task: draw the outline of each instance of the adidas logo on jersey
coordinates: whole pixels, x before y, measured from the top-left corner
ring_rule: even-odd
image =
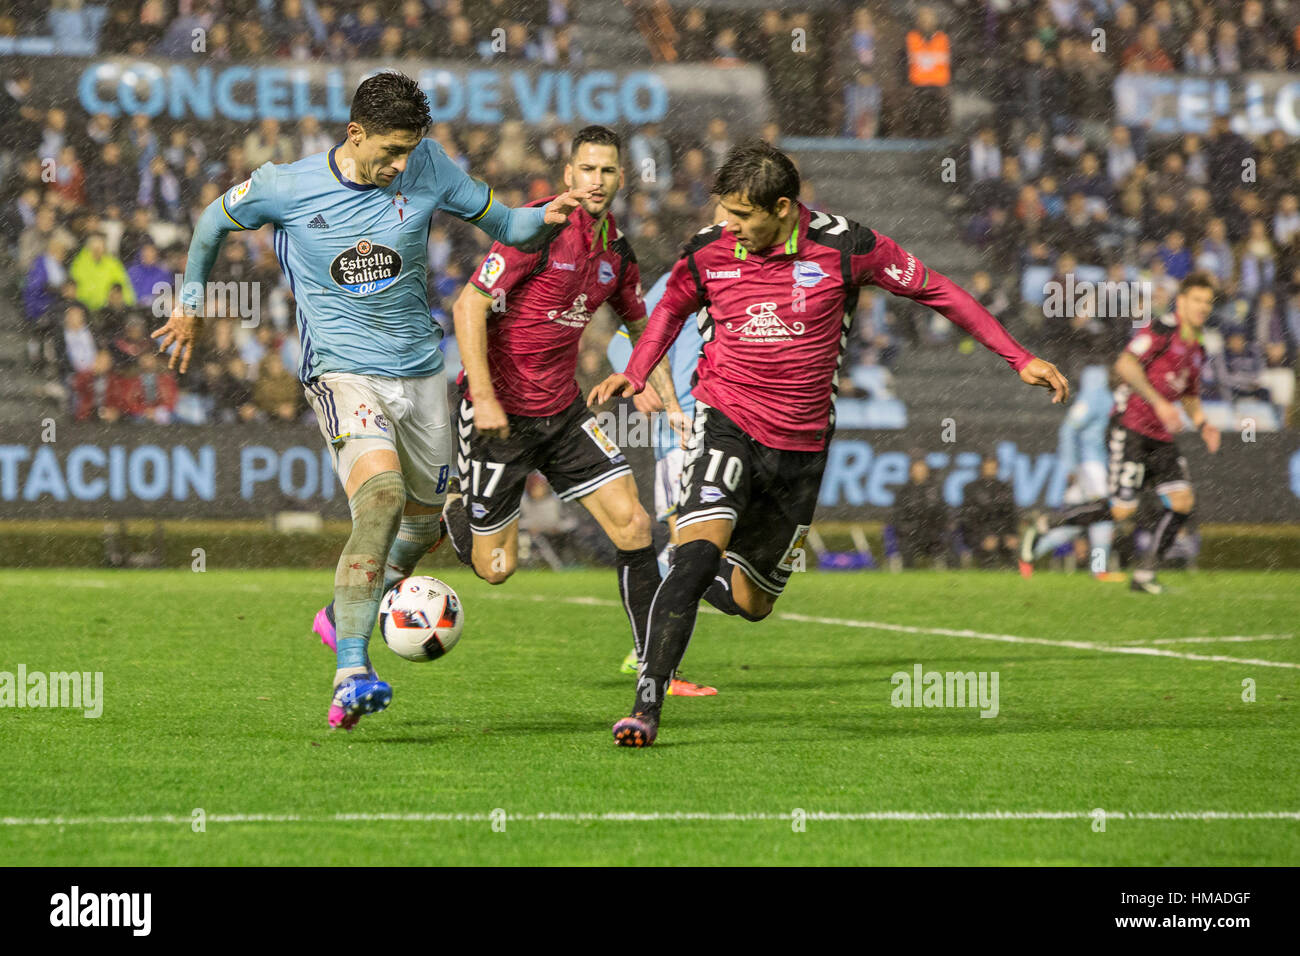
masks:
[[[329,228],[328,224],[322,214],[318,214],[308,223],[308,228],[323,229]]]

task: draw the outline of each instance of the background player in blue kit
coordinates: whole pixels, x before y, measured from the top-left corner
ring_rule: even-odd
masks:
[[[436,142],[423,138],[431,123],[427,99],[414,80],[393,71],[365,79],[354,95],[345,140],[329,150],[285,165],[266,163],[207,207],[194,229],[178,311],[154,334],[163,350],[176,346],[170,364],[186,371],[201,330],[205,283],[227,233],[274,224],[274,249],[294,295],[302,352],[300,375],[349,501],[354,526],[336,569],[333,601],[316,614],[313,628],[338,657],[328,724],[350,730],[362,715],[384,709],[391,699],[391,686],[377,678],[368,658],[368,643],[384,590],[412,572],[420,557],[441,541],[440,517],[454,455],[438,326],[432,319],[427,299],[426,246],[432,216],[440,210],[477,225],[496,240],[521,247],[539,244],[564,222],[590,190],[566,191],[545,207],[510,209],[495,201],[490,187],[464,173]]]
[[[1085,367],[1081,372],[1079,393],[1059,428],[1058,453],[1062,470],[1073,477],[1074,483],[1066,492],[1063,504],[1069,508],[1104,500],[1108,496],[1106,434],[1113,403],[1106,366]],[[1028,529],[1023,537],[1019,565],[1022,576],[1032,576],[1034,560],[1077,538],[1086,526],[1065,524],[1049,529],[1045,517],[1039,525]],[[1106,581],[1124,580],[1124,575],[1108,572],[1108,565],[1114,530],[1113,521],[1100,521],[1087,526],[1090,548],[1090,568],[1095,578]]]

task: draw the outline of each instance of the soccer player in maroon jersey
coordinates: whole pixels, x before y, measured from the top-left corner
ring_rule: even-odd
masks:
[[[728,613],[756,622],[769,614],[790,577],[792,559],[810,528],[834,423],[835,385],[860,285],[872,284],[934,308],[1004,358],[1026,383],[1050,388],[1056,403],[1068,399],[1068,383],[1053,365],[1031,355],[968,293],[881,234],[845,218],[811,210],[798,201],[800,178],[788,156],[763,142],[735,146],[717,172],[713,190],[727,214],[726,222],[702,230],[685,248],[624,374],[613,374],[590,392],[589,405],[639,392],[687,317],[708,306],[694,393],[697,403],[678,502],[679,548],[652,602],[647,647],[632,715],[613,725],[619,745],[646,746],[656,738],[665,689],[690,639],[701,597]]]
[[[1126,522],[1136,510],[1141,492],[1151,486],[1165,506],[1154,528],[1152,542],[1133,573],[1130,586],[1132,591],[1157,594],[1165,589],[1156,579],[1156,569],[1194,508],[1195,498],[1186,459],[1179,453],[1173,436],[1183,429],[1182,416],[1174,403],[1178,401],[1212,454],[1220,447],[1221,433],[1207,420],[1199,398],[1200,377],[1207,358],[1200,337],[1214,303],[1214,279],[1201,271],[1182,279],[1173,311],[1136,332],[1112,368],[1119,379],[1108,435],[1110,497],[1063,511],[1048,526],[1078,525],[1086,527],[1098,521]]]
[[[541,470],[561,500],[582,502],[617,548],[618,585],[639,658],[643,651],[650,602],[661,581],[648,516],[640,504],[632,472],[621,449],[601,430],[585,403],[575,379],[580,339],[593,314],[605,302],[621,317],[634,343],[647,325],[638,268],[632,248],[608,211],[624,181],[619,135],[603,126],[589,126],[576,133],[564,175],[567,187],[592,189],[567,222],[541,250],[529,253],[496,242],[454,305],[454,323],[464,370],[459,380],[461,399],[456,421],[461,495],[449,494],[444,514],[449,539],[459,558],[490,584],[502,584],[517,567],[518,521],[526,479],[533,470]],[[652,376],[679,431],[686,428],[667,369],[656,368]],[[688,696],[707,689],[678,679],[671,692]]]

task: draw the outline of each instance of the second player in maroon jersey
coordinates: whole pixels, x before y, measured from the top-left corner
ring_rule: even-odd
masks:
[[[490,584],[501,584],[516,570],[521,499],[529,473],[541,470],[561,500],[580,502],[590,511],[617,549],[618,585],[639,654],[643,647],[650,602],[660,581],[649,518],[640,503],[631,470],[621,448],[602,430],[585,404],[575,379],[581,336],[596,310],[608,302],[636,341],[647,324],[635,254],[608,211],[623,181],[620,138],[605,126],[588,126],[576,134],[564,173],[566,186],[592,187],[592,192],[544,248],[528,254],[496,242],[454,305],[454,320],[464,370],[459,380],[461,398],[456,418],[461,497],[450,495],[445,513],[448,536],[459,558]],[[685,425],[666,369],[654,373],[670,417]],[[678,680],[678,694],[695,690]]]
[[[1222,436],[1207,420],[1199,398],[1201,373],[1207,359],[1200,335],[1214,305],[1214,281],[1207,273],[1193,273],[1182,280],[1172,313],[1157,318],[1135,333],[1113,366],[1118,381],[1107,440],[1109,458],[1108,475],[1110,499],[1087,503],[1060,513],[1047,527],[1070,525],[1085,527],[1099,521],[1113,520],[1124,526],[1135,514],[1143,490],[1150,488],[1159,496],[1163,509],[1152,532],[1152,544],[1142,555],[1129,583],[1132,591],[1157,594],[1165,589],[1156,579],[1156,570],[1194,509],[1195,497],[1186,458],[1179,453],[1174,436],[1183,429],[1183,416],[1175,403],[1179,403],[1211,453],[1217,452]]]
[[[713,191],[727,215],[725,223],[705,229],[686,246],[624,374],[611,376],[591,391],[589,405],[639,392],[688,317],[708,308],[694,394],[697,404],[678,505],[679,542],[673,564],[654,598],[645,662],[632,715],[614,725],[615,740],[622,745],[643,746],[655,740],[665,688],[689,640],[701,598],[728,613],[758,621],[770,613],[786,583],[811,525],[833,426],[837,377],[860,285],[872,284],[936,309],[1007,361],[1026,383],[1051,388],[1054,402],[1068,399],[1068,384],[1054,366],[1030,354],[968,293],[881,234],[845,218],[811,210],[798,201],[799,176],[788,156],[763,142],[735,147],[716,174]]]

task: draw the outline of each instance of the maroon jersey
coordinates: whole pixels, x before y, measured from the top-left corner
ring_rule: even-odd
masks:
[[[694,396],[722,412],[761,444],[780,450],[818,451],[824,448],[833,420],[838,373],[861,285],[872,284],[937,310],[1019,370],[1034,359],[1000,324],[961,287],[926,266],[891,239],[844,217],[813,211],[799,203],[799,220],[788,241],[760,252],[748,252],[719,224],[703,230],[687,245],[672,271],[668,285],[631,357],[625,376],[639,389],[677,335],[686,318],[707,306]]]
[[[1126,351],[1138,358],[1152,387],[1163,397],[1174,403],[1186,396],[1199,396],[1201,372],[1206,360],[1206,353],[1198,338],[1189,342],[1183,338],[1176,315],[1172,311],[1135,334],[1126,347]],[[1174,441],[1173,436],[1162,423],[1150,404],[1125,383],[1115,389],[1115,415],[1120,415],[1120,425],[1160,441]]]
[[[538,252],[529,253],[495,242],[469,284],[504,304],[504,311],[489,311],[487,330],[488,365],[495,395],[506,413],[532,417],[548,417],[568,407],[580,393],[575,379],[580,337],[597,308],[607,301],[625,323],[645,318],[638,266],[631,246],[608,214],[601,225],[580,206],[571,215],[566,225]],[[552,197],[528,205],[548,205]]]

